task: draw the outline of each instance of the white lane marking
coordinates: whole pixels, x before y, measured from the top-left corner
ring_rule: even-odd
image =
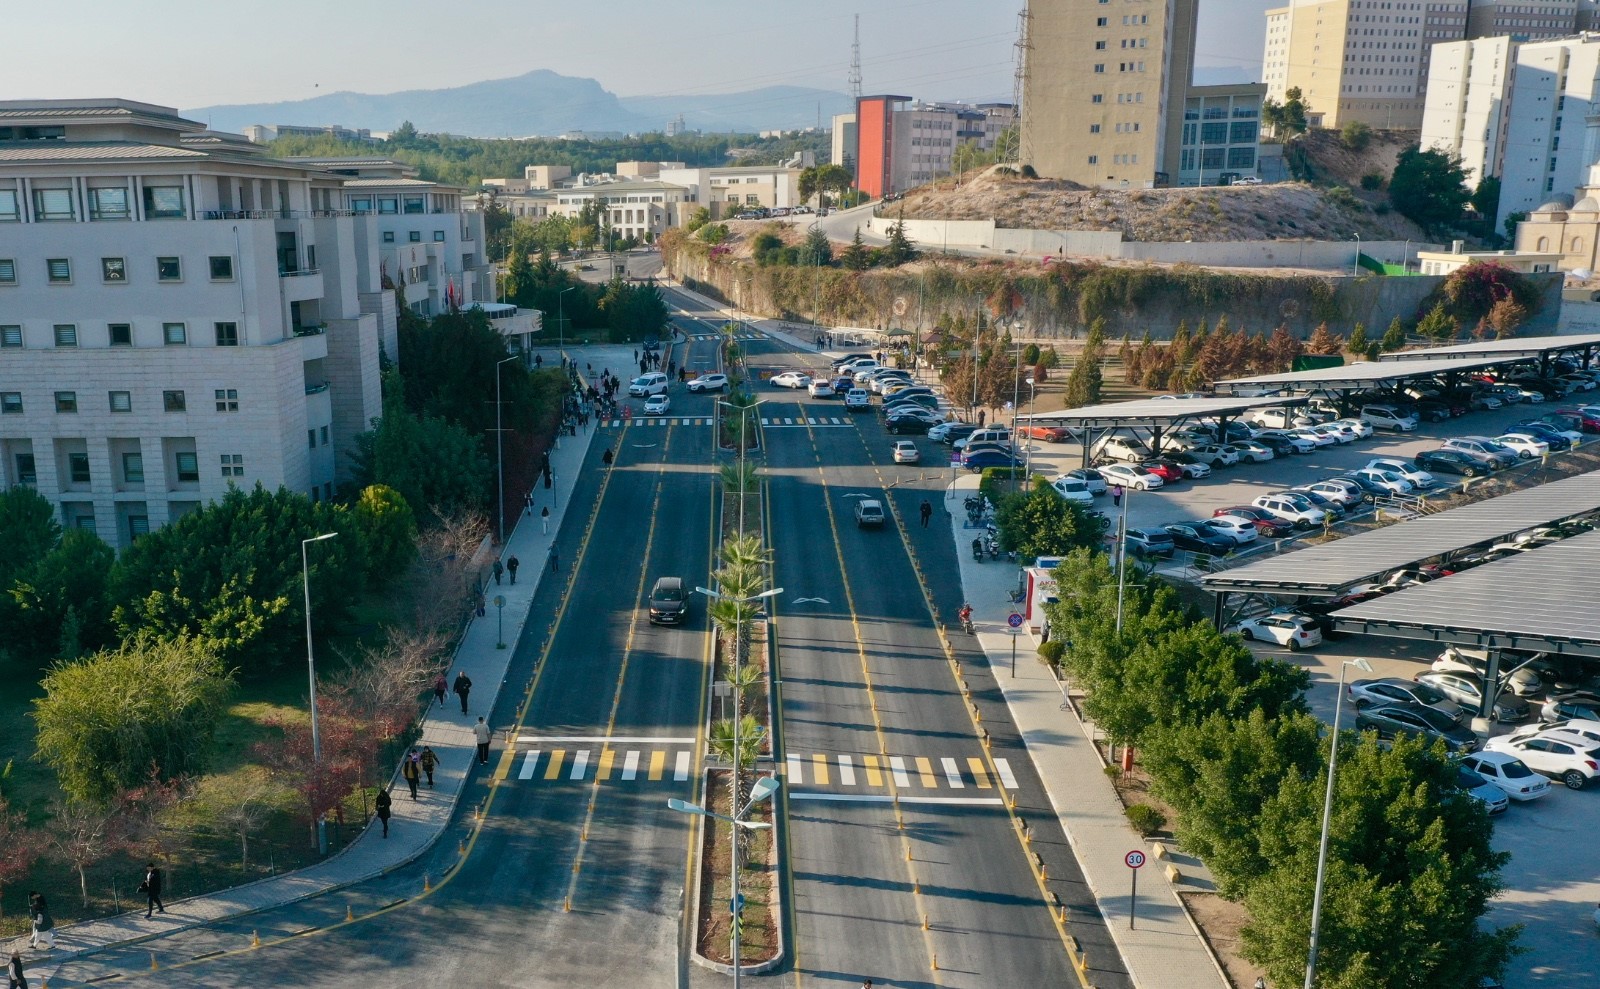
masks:
[[[675,767],[674,780],[679,782],[688,780],[690,765],[690,753],[686,751],[677,753]]]
[[[589,750],[585,749],[575,752],[571,771],[569,776],[569,780],[581,781],[585,776],[589,758]]]
[[[947,781],[951,788],[960,789],[966,787],[954,758],[941,758],[941,763],[945,771]]]
[[[631,781],[637,779],[637,772],[640,754],[638,750],[630,750],[625,755],[623,772],[620,778],[625,781]]]
[[[519,773],[519,780],[527,780],[532,778],[535,772],[538,761],[541,754],[539,750],[530,750],[525,753],[523,764]]]
[[[673,745],[693,744],[697,740],[692,737],[609,736],[552,736],[522,735],[516,740],[520,743],[565,742],[658,744]]]
[[[889,803],[897,801],[908,804],[953,805],[978,806],[1003,806],[1003,800],[999,798],[929,797],[915,797],[874,794],[854,794],[790,791],[787,799],[838,802]]]
[[[896,786],[902,788],[910,788],[910,782],[903,758],[890,756],[889,760],[892,777]]]
[[[851,755],[840,755],[837,760],[838,764],[840,783],[847,786],[855,786],[856,780]]]
[[[1007,789],[1017,789],[1018,785],[1017,781],[1009,765],[1008,761],[1004,758],[998,758],[994,760],[997,771],[1001,779],[1003,787]]]
[[[803,776],[801,758],[796,754],[790,754],[786,756],[788,784],[792,786],[803,782]]]
[[[829,604],[828,599],[817,597],[801,597],[793,600],[791,604],[795,605],[809,603]]]

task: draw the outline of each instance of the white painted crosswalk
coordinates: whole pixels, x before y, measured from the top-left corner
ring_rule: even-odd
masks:
[[[994,758],[992,769],[979,757],[956,758],[940,757],[936,768],[934,759],[920,756],[837,755],[790,753],[785,756],[781,769],[790,787],[806,786],[855,788],[863,777],[867,789],[885,789],[891,785],[897,791],[915,791],[939,789],[1016,790],[1018,781],[1006,758]]]

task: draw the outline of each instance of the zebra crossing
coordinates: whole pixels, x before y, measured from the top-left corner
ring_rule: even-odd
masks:
[[[658,428],[670,426],[684,427],[711,426],[714,420],[709,417],[675,417],[671,416],[651,417],[638,416],[628,420],[617,418],[599,420],[599,427],[603,429],[616,429],[629,424],[636,428]],[[852,417],[806,416],[789,417],[761,417],[761,426],[768,428],[843,428],[855,426],[857,421]]]
[[[795,417],[761,417],[761,426],[771,428],[798,427],[849,427],[855,425],[855,420],[849,417],[803,416]]]
[[[638,416],[628,420],[618,418],[598,420],[600,429],[615,429],[630,424],[636,428],[642,428],[676,426],[681,427],[709,426],[714,423],[711,417],[675,417],[671,416],[651,417]]]
[[[740,340],[756,340],[765,339],[765,335],[760,333],[750,332],[741,332],[733,335],[733,339]],[[694,340],[705,341],[712,341],[726,339],[727,335],[711,333],[713,334],[693,334],[690,338]]]
[[[780,769],[791,789],[802,786],[884,789],[891,783],[896,791],[919,790],[962,790],[985,791],[1018,789],[1018,782],[1006,758],[995,758],[993,774],[982,758],[971,756],[960,759],[952,757],[853,755],[799,754],[789,753]]]
[[[544,737],[523,736],[518,738],[519,750],[517,779],[525,781],[609,782],[664,781],[683,782],[689,780],[695,738],[606,738],[602,736]]]

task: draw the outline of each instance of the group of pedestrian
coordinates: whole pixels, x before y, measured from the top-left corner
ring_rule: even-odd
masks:
[[[646,351],[642,357],[638,356],[638,351],[635,351],[641,374],[647,373],[651,370],[662,370],[662,354],[658,351]]]
[[[497,586],[501,584],[502,574],[509,574],[510,584],[514,585],[520,563],[519,559],[513,554],[503,563],[497,559],[492,563],[492,573]],[[548,518],[547,513],[544,517]]]

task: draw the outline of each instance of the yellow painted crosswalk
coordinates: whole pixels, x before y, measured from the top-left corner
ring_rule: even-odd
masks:
[[[837,789],[889,790],[904,791],[1018,789],[1016,776],[1005,758],[995,758],[993,771],[978,757],[955,758],[943,757],[938,760],[923,756],[914,757],[840,754],[791,754],[783,761],[781,771],[791,789],[800,786]]]

